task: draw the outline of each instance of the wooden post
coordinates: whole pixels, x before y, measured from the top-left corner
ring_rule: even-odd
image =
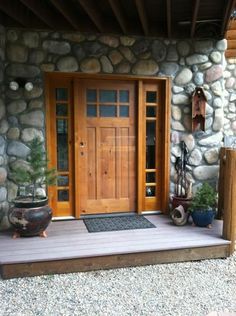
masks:
[[[224,198],[224,191],[225,173],[225,162],[226,148],[224,147],[223,146],[220,150],[219,156],[220,162],[219,176],[218,187],[218,206],[217,219],[223,219]]]
[[[225,173],[224,190],[224,196],[223,219],[223,238],[231,241],[229,250],[229,254],[233,253],[235,248],[236,226],[236,151],[232,149],[226,149]]]

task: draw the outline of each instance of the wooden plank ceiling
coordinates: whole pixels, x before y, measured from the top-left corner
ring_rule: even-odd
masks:
[[[0,24],[9,27],[16,27],[49,30],[56,30],[104,33],[153,36],[172,38],[223,38],[227,29],[229,19],[234,7],[235,0],[39,0],[0,0]]]

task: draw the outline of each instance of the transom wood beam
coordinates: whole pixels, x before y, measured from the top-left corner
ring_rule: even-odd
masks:
[[[142,26],[143,30],[145,35],[148,36],[149,34],[149,29],[147,16],[146,9],[145,9],[143,0],[135,0],[136,6],[139,16]]]
[[[103,32],[105,31],[104,26],[103,20],[101,14],[100,14],[98,9],[94,6],[95,1],[91,2],[90,0],[77,0],[80,4],[89,17],[95,25],[99,31],[99,32]]]
[[[167,14],[167,34],[168,38],[171,38],[171,0],[167,0],[166,2],[167,8],[166,6]]]
[[[26,27],[30,27],[31,23],[29,22],[31,22],[27,13],[24,6],[18,1],[1,0],[0,3],[0,10],[10,17],[14,20],[21,24],[22,26]]]
[[[190,34],[192,39],[194,36],[196,27],[196,23],[199,9],[200,4],[200,0],[195,0],[194,8],[193,13],[192,20],[191,29],[191,33]]]
[[[226,31],[227,30],[230,19],[230,16],[233,10],[236,6],[236,0],[228,0],[227,3],[224,14],[222,22],[221,32],[221,36],[224,36]]]
[[[49,27],[52,29],[61,29],[63,25],[63,22],[60,14],[58,18],[58,16],[56,13],[49,9],[45,2],[46,1],[30,0],[19,0],[30,10],[42,21]],[[60,25],[58,22],[60,18]]]
[[[125,17],[119,2],[116,0],[108,0],[115,16],[124,34],[127,33],[127,25]]]
[[[64,17],[70,24],[75,30],[80,30],[81,26],[78,17],[78,15],[76,15],[76,11],[72,6],[71,2],[68,2],[64,0],[50,0],[51,2],[55,7]]]

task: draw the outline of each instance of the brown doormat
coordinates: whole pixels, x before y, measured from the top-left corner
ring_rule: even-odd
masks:
[[[133,215],[131,216],[115,216],[100,218],[91,218],[85,219],[83,220],[88,232],[99,232],[110,231],[129,230],[138,229],[155,228],[156,226],[143,216],[137,215]]]

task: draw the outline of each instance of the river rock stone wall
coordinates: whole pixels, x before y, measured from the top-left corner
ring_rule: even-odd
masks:
[[[5,216],[8,203],[17,195],[17,186],[10,178],[10,171],[22,164],[29,150],[28,143],[36,135],[43,139],[45,138],[44,71],[124,74],[156,76],[170,76],[172,80],[171,121],[171,191],[174,192],[174,164],[176,159],[180,154],[180,141],[185,140],[190,156],[189,163],[188,177],[193,183],[194,190],[200,182],[207,180],[215,182],[217,177],[218,169],[218,155],[224,134],[224,127],[227,134],[235,132],[235,121],[232,116],[235,111],[232,104],[236,98],[236,94],[227,92],[225,88],[225,84],[229,87],[229,78],[235,70],[235,65],[227,64],[224,57],[224,52],[226,48],[226,40],[216,41],[212,40],[200,41],[181,40],[181,41],[150,38],[70,33],[24,31],[17,29],[7,29],[6,34],[5,55],[5,71],[4,86],[5,100],[0,100],[0,143],[0,159],[1,163],[0,180],[0,195],[1,211],[5,207],[1,214]],[[203,86],[207,99],[207,108],[206,131],[191,133],[191,96],[196,86]],[[23,77],[33,82],[34,86],[32,91],[28,92],[23,89],[14,92],[8,88],[9,82],[18,77]],[[231,78],[231,89],[235,88],[235,83]]]

